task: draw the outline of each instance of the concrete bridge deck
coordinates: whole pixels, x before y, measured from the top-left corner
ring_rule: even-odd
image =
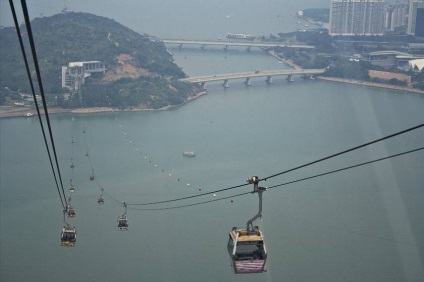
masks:
[[[191,77],[181,79],[179,80],[183,82],[194,83],[198,83],[204,86],[206,82],[219,81],[223,81],[223,87],[229,87],[228,81],[232,79],[245,79],[245,84],[248,86],[252,85],[251,82],[251,78],[260,77],[266,77],[266,82],[272,85],[272,76],[287,76],[287,81],[293,81],[292,76],[295,75],[303,75],[311,77],[314,75],[325,73],[325,69],[302,69],[300,70],[273,70],[257,71],[234,73],[222,74]]]
[[[207,45],[212,46],[222,46],[226,49],[231,46],[246,47],[249,49],[252,47],[265,48],[286,47],[295,48],[299,48],[312,49],[316,47],[309,45],[287,44],[282,43],[278,42],[260,42],[254,41],[250,42],[228,41],[222,41],[196,40],[174,39],[166,39],[152,38],[152,40],[161,41],[166,44],[178,44],[181,48],[184,44],[189,45],[200,45],[203,50]]]

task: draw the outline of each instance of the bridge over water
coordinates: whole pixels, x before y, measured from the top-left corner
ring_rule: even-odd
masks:
[[[200,47],[203,51],[205,48],[205,46],[223,46],[225,50],[228,50],[228,47],[233,46],[242,47],[246,47],[249,52],[252,47],[263,48],[287,47],[293,48],[297,48],[312,49],[316,47],[309,45],[286,44],[277,42],[259,42],[255,41],[249,42],[227,41],[220,41],[198,40],[176,39],[166,39],[152,38],[152,40],[159,41],[168,44],[178,44],[180,49],[184,45],[200,45]]]
[[[293,75],[302,75],[307,78],[311,78],[315,75],[321,74],[325,72],[325,69],[301,69],[299,70],[274,70],[258,71],[234,73],[201,76],[191,77],[180,79],[180,81],[184,82],[201,84],[204,89],[206,82],[223,81],[222,85],[226,88],[230,87],[228,81],[232,79],[245,79],[245,83],[248,87],[252,85],[251,79],[257,77],[266,77],[265,81],[269,84],[273,83],[272,76],[287,76],[287,81],[293,81]]]

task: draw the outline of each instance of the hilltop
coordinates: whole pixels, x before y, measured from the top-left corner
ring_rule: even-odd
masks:
[[[86,13],[67,13],[47,17],[34,19],[31,23],[45,92],[50,103],[66,108],[89,107],[116,107],[121,108],[138,107],[156,109],[184,103],[199,92],[199,89],[191,85],[179,82],[178,78],[186,77],[184,73],[174,62],[163,43],[150,40],[146,34],[142,35],[126,27],[111,19]],[[11,101],[18,101],[22,98],[17,93],[30,93],[30,89],[15,28],[5,27],[0,30],[0,76],[0,104],[5,104]],[[100,61],[106,66],[106,72],[93,74],[81,88],[82,105],[77,94],[61,86],[61,68],[71,62]],[[28,42],[24,24],[20,29],[24,37],[24,42]],[[27,54],[31,54],[28,47]]]

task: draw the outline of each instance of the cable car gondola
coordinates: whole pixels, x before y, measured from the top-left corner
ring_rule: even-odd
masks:
[[[69,218],[74,218],[76,216],[75,209],[74,207],[68,205],[67,208],[68,219]]]
[[[90,181],[94,181],[95,175],[94,174],[94,170],[93,170],[89,177]]]
[[[61,246],[72,247],[74,247],[76,242],[76,228],[74,227],[70,227],[70,225],[66,222],[65,217],[65,213],[67,213],[67,210],[63,210],[63,216],[64,226],[61,233]]]
[[[68,214],[68,218],[74,218],[76,216],[75,209],[71,204],[71,197],[69,197],[68,200],[68,204],[66,208],[66,213]]]
[[[61,234],[61,246],[74,247],[76,242],[76,228],[74,227],[69,227],[69,225],[63,227]]]
[[[75,188],[72,182],[72,179],[70,179],[70,186],[69,191],[70,193],[74,193],[75,192]],[[69,200],[71,199],[70,197]]]
[[[101,188],[102,193],[100,194],[102,195],[99,195],[97,200],[98,204],[104,204],[104,203],[103,188]]]
[[[251,193],[258,193],[259,199],[259,211],[253,218],[248,221],[245,229],[241,228],[233,227],[229,234],[229,239],[227,247],[232,263],[235,274],[258,273],[266,272],[266,267],[267,253],[264,240],[264,236],[258,226],[253,226],[253,221],[260,217],[261,217],[262,207],[262,193],[267,189],[263,187],[258,187],[259,179],[256,175],[246,180],[250,183],[254,183],[254,191]]]
[[[124,201],[125,212],[124,214],[119,217],[118,216],[117,222],[118,220],[118,229],[121,231],[128,230],[128,220],[126,216],[127,210],[127,205]]]
[[[104,197],[100,195],[98,198],[98,201],[97,199],[98,204],[104,204]]]

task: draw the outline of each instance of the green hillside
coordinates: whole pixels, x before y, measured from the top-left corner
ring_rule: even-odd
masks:
[[[185,76],[181,69],[173,62],[173,58],[167,51],[163,43],[151,41],[147,36],[139,34],[110,19],[86,13],[59,14],[49,17],[35,19],[31,22],[45,92],[51,102],[64,107],[79,107],[108,106],[124,108],[142,105],[149,108],[155,108],[183,103],[199,89],[192,86],[178,82],[177,79]],[[11,27],[0,28],[0,97],[0,103],[6,103],[11,97],[20,98],[16,95],[11,95],[17,91],[30,93],[30,89],[15,29]],[[75,93],[69,97],[67,91],[61,87],[61,67],[77,61],[100,61],[104,63],[107,70],[105,74],[97,74],[89,78],[81,89],[83,100],[82,106]],[[28,43],[25,26],[21,26],[21,31],[25,37],[24,42]],[[31,54],[28,47],[27,54]],[[125,57],[124,61],[119,58]]]

